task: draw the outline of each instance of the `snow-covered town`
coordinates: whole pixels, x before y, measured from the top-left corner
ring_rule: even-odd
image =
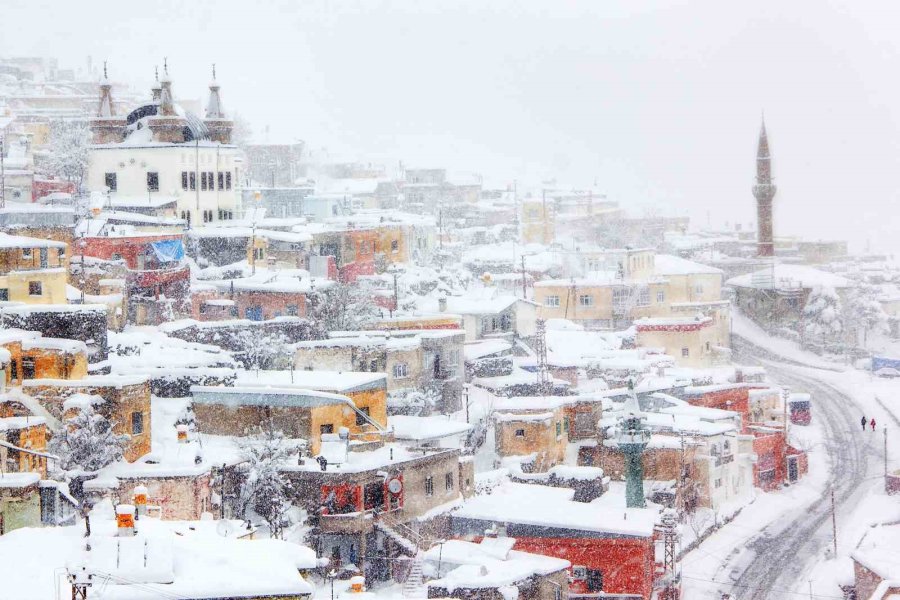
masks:
[[[274,30],[260,30],[251,5],[213,15],[225,2],[184,5],[162,0],[171,10],[124,15],[125,7],[65,7],[73,22],[26,2],[0,7],[7,43],[0,37],[0,600],[423,600],[753,600],[782,598],[896,600],[900,594],[900,264],[896,256],[896,181],[874,224],[863,199],[845,198],[841,208],[803,178],[858,182],[868,176],[867,151],[834,130],[847,178],[796,145],[805,102],[766,105],[768,89],[750,99],[755,109],[694,115],[727,133],[729,149],[673,158],[672,168],[699,182],[710,176],[716,203],[666,190],[666,180],[637,182],[559,155],[542,160],[523,136],[512,162],[492,159],[509,149],[464,150],[469,142],[448,141],[452,111],[502,130],[527,102],[509,95],[510,113],[483,115],[473,102],[428,106],[427,126],[411,145],[310,122],[376,120],[386,102],[415,129],[431,77],[422,65],[433,60],[450,86],[463,86],[490,107],[500,59],[479,42],[472,62],[454,63],[439,31],[470,9],[500,44],[506,34],[488,24],[550,19],[553,36],[585,31],[562,14],[605,28],[651,18],[639,11],[616,16],[562,6],[553,18],[534,6],[363,7],[322,9],[262,2]],[[256,79],[280,33],[293,29],[310,40],[271,60],[286,68],[291,50],[305,55],[325,30],[360,63],[344,74],[279,72],[272,87]],[[651,160],[630,172],[631,146],[617,155],[618,136],[646,137],[668,149],[674,126],[621,131],[600,97],[595,117],[614,141],[595,151],[598,161],[649,179]],[[407,32],[419,47],[397,50],[410,64],[387,65],[378,24]],[[579,91],[552,51],[541,87]],[[650,95],[693,93],[635,79],[618,78],[613,86],[638,86]],[[605,51],[602,61],[654,61],[637,46]],[[792,18],[775,10],[761,29],[793,38]],[[899,57],[895,40],[878,42],[873,28],[871,46]],[[554,94],[540,96],[564,113],[570,100]],[[804,194],[816,196],[817,210],[798,209]],[[817,220],[842,219],[841,236]],[[723,22],[721,36],[747,41]],[[536,140],[550,131],[535,115]]]

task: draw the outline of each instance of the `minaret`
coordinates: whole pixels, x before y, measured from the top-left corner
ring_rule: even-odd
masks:
[[[756,182],[753,188],[753,194],[757,201],[757,218],[758,224],[757,247],[757,257],[774,257],[774,249],[772,215],[772,203],[777,190],[776,186],[772,183],[771,170],[771,161],[765,124],[763,119],[759,137],[757,157],[757,169]]]
[[[650,433],[645,423],[646,418],[640,408],[634,389],[633,382],[629,381],[629,395],[624,407],[624,414],[618,424],[617,445],[624,455],[626,475],[626,507],[631,508],[642,508],[646,506],[643,483],[643,477],[642,454],[650,439]]]
[[[106,61],[104,62],[103,75],[99,87],[99,102],[96,116],[90,120],[90,127],[94,144],[118,143],[124,140],[126,122],[124,118],[116,116],[111,91],[112,86],[108,78]]]
[[[175,115],[173,94],[172,93],[172,84],[167,67],[167,59],[164,59],[164,74],[160,84],[161,88],[160,93],[160,110],[158,114],[162,116],[171,116]]]
[[[224,112],[220,94],[220,86],[216,79],[215,63],[212,66],[212,79],[209,85],[210,92],[204,121],[210,133],[210,138],[223,144],[230,144],[233,125],[233,121],[227,119]]]
[[[183,143],[185,139],[185,130],[187,126],[187,120],[183,117],[178,115],[175,109],[171,79],[168,72],[167,59],[164,59],[164,72],[160,84],[160,96],[156,115],[148,118],[148,124],[155,142],[174,143]]]
[[[155,104],[159,104],[161,97],[162,90],[161,85],[159,80],[158,67],[155,67],[155,81],[153,87],[151,88],[152,98],[152,102]]]

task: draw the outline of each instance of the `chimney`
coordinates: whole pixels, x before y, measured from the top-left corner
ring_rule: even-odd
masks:
[[[438,306],[439,312],[443,313],[447,311],[447,298],[445,297],[440,297],[438,300]]]
[[[133,495],[136,515],[138,517],[146,515],[148,489],[145,485],[139,485],[135,487]]]
[[[135,506],[128,504],[120,504],[116,506],[117,534],[120,537],[133,537],[135,533],[134,517],[135,513]]]

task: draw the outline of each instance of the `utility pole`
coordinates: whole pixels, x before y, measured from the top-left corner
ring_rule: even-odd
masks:
[[[524,254],[521,257],[522,286],[523,299],[527,299],[526,282],[525,258]]]
[[[548,223],[548,219],[546,199],[546,189],[542,189],[542,204],[543,232],[543,243],[545,244],[549,243],[547,237]]]
[[[465,383],[463,384],[464,392],[464,396],[466,415],[466,420],[467,424],[470,423],[470,413],[469,390],[469,384]]]
[[[884,435],[884,471],[885,481],[887,481],[888,471],[888,445],[887,426],[885,426],[883,431]]]
[[[538,383],[541,395],[547,395],[550,388],[550,381],[548,373],[545,323],[544,319],[538,319],[536,323],[536,328],[535,351],[538,361]]]
[[[392,268],[393,282],[393,288],[394,296],[393,309],[391,312],[391,318],[393,315],[393,311],[397,311],[399,306],[398,287],[398,281],[396,267]]]
[[[837,557],[837,539],[836,520],[835,505],[834,492],[834,488],[832,484],[831,491],[831,507],[833,530],[833,544],[834,554],[835,560]]]
[[[5,208],[5,172],[4,159],[5,137],[0,139],[0,208]]]

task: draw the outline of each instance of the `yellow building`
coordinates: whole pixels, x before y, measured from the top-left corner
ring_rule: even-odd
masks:
[[[691,317],[646,318],[635,320],[636,336],[636,343],[638,347],[663,348],[666,354],[674,358],[678,366],[687,367],[709,367],[726,362],[730,355],[727,339],[721,339],[713,318],[699,315]]]
[[[523,457],[535,472],[545,472],[552,467],[564,462],[568,441],[569,419],[565,414],[564,401],[559,398],[523,398],[515,399],[522,408],[515,407],[516,402],[501,402],[500,408],[493,413],[495,432],[495,446],[498,455],[502,457]]]
[[[0,233],[0,301],[22,302],[28,304],[65,304],[67,271],[66,266],[66,244],[55,241]]]
[[[87,376],[88,366],[87,346],[82,342],[75,340],[42,337],[40,333],[36,332],[12,329],[6,331],[0,339],[0,347],[9,352],[11,358],[9,367],[6,371],[6,382],[20,384],[25,380],[38,379],[58,379],[77,380]]]
[[[384,390],[356,390],[358,400],[369,406],[357,407],[353,399],[345,395],[300,388],[299,386],[278,386],[269,383],[228,387],[196,386],[192,388],[193,407],[200,430],[205,433],[219,435],[246,435],[271,422],[288,437],[307,440],[312,455],[319,454],[323,434],[339,434],[344,427],[352,439],[370,441],[381,438],[386,423],[386,398]]]
[[[685,316],[686,311],[693,315],[700,312],[707,316],[714,316],[723,333],[730,329],[727,303],[721,301],[722,271],[711,267],[669,255],[654,255],[651,249],[601,251],[588,253],[582,258],[589,275],[581,278],[547,280],[534,283],[534,299],[540,306],[540,316],[545,319],[560,318],[578,322],[590,328],[603,329],[626,327],[636,318],[652,317]]]
[[[409,262],[409,257],[407,239],[404,226],[398,223],[386,223],[379,225],[376,229],[377,234],[376,247],[376,256],[381,255],[386,263],[392,264]]]
[[[535,243],[550,244],[555,240],[555,214],[551,202],[540,199],[526,199],[521,202],[520,214],[521,243]]]

